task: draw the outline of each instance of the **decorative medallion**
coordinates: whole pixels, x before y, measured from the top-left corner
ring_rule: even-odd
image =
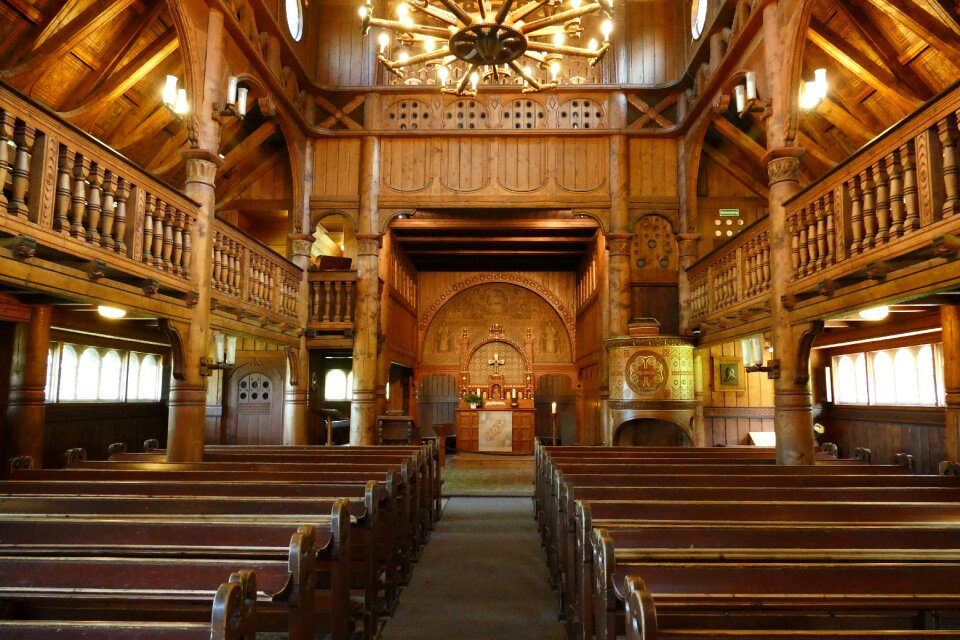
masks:
[[[626,365],[626,382],[634,392],[643,395],[648,395],[658,392],[663,386],[668,373],[665,361],[657,354],[651,351],[638,351],[631,356]]]

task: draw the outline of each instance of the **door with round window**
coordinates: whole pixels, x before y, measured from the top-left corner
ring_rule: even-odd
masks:
[[[281,444],[283,431],[282,422],[283,397],[281,368],[270,364],[259,362],[253,362],[237,367],[226,381],[226,397],[224,423],[224,440],[226,444]]]

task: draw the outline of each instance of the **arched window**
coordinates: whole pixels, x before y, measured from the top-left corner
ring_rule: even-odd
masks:
[[[119,354],[116,350],[111,350],[106,352],[101,361],[100,378],[97,399],[102,400],[121,400],[122,361]]]
[[[96,400],[99,388],[100,364],[100,356],[96,349],[92,347],[86,347],[81,354],[77,371],[76,400]]]
[[[875,402],[887,404],[894,404],[896,401],[896,385],[893,362],[890,357],[889,353],[885,351],[881,351],[873,354],[873,386]]]
[[[134,400],[139,399],[138,389],[138,383],[140,371],[140,364],[138,354],[134,353],[130,353],[128,358],[127,371],[127,400]]]
[[[861,353],[857,355],[854,363],[856,383],[856,403],[861,404],[868,404],[869,400],[866,361],[865,354]]]
[[[72,400],[76,399],[76,391],[78,360],[76,351],[72,345],[64,344],[61,349],[60,366],[60,375],[59,386],[57,397],[60,400]]]
[[[914,350],[909,348],[901,348],[896,351],[893,362],[896,382],[896,404],[919,404],[918,376],[917,364],[914,354]]]
[[[933,406],[937,404],[937,394],[936,375],[933,349],[931,345],[924,345],[917,351],[916,360],[918,393],[916,401],[920,404]]]
[[[856,387],[854,383],[855,378],[854,361],[850,356],[844,355],[837,360],[835,367],[835,375],[834,386],[836,397],[836,401],[841,404],[847,404],[856,403]]]
[[[141,400],[158,400],[160,397],[160,369],[157,355],[145,354],[140,369],[138,380],[137,398]]]
[[[326,400],[344,400],[348,399],[348,389],[352,390],[352,386],[347,386],[352,383],[352,371],[349,377],[342,370],[336,369],[332,369],[327,372],[324,385],[324,396]]]

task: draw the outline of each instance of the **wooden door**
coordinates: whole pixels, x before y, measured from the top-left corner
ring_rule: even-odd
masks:
[[[225,409],[226,419],[225,444],[282,444],[283,438],[282,412],[283,408],[283,379],[282,368],[273,363],[251,362],[236,368],[226,382],[228,389],[226,394],[227,402]]]

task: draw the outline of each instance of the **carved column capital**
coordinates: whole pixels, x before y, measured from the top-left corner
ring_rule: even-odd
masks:
[[[698,254],[698,244],[702,237],[699,233],[681,233],[676,235],[678,247],[678,252],[679,258],[696,257]]]
[[[374,256],[378,255],[381,245],[382,235],[377,233],[371,234],[357,234],[356,237],[358,244],[358,256]]]
[[[630,252],[630,242],[633,237],[631,233],[619,232],[610,232],[605,235],[607,249],[611,256],[629,256]]]
[[[312,244],[310,240],[299,238],[294,238],[291,242],[291,249],[293,257],[300,256],[305,256],[309,257],[310,253],[310,248]]]
[[[213,187],[215,186],[215,180],[217,171],[223,161],[218,155],[209,151],[201,149],[190,149],[181,152],[181,157],[185,160],[186,178],[186,183],[201,183]]]
[[[767,166],[768,182],[770,186],[782,182],[799,182],[799,160],[805,150],[799,147],[778,147],[770,150],[763,159]]]

